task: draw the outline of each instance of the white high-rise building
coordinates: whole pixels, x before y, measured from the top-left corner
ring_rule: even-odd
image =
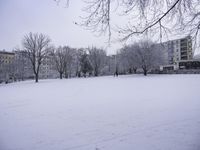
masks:
[[[164,46],[165,52],[166,50],[167,63],[170,64],[176,64],[181,61],[190,60],[194,59],[193,58],[192,43],[192,41],[191,36],[186,36],[188,37],[183,38],[170,41],[169,41],[162,43]]]

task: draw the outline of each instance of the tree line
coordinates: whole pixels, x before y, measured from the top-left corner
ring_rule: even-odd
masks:
[[[38,82],[41,71],[43,71],[45,63],[51,66],[49,69],[55,70],[59,76],[60,79],[64,78],[77,77],[98,76],[102,75],[125,74],[129,74],[141,72],[146,76],[148,72],[159,68],[159,64],[160,65],[164,64],[164,51],[160,47],[160,45],[149,40],[145,40],[131,44],[132,45],[127,45],[118,50],[115,55],[107,55],[106,51],[103,49],[95,47],[81,48],[72,48],[68,46],[62,46],[56,47],[52,45],[51,40],[48,36],[41,33],[29,33],[23,37],[22,42],[22,49],[15,49],[15,55],[19,56],[14,59],[13,63],[8,66],[3,71],[7,72],[17,79],[25,79],[24,74],[25,76],[27,65],[25,68],[25,63],[29,62],[28,63],[30,70],[34,76],[35,82]]]

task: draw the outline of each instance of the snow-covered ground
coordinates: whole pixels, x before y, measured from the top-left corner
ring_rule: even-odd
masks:
[[[42,80],[37,84],[32,81],[28,81],[4,85],[0,85],[0,150],[200,150],[200,75],[152,75],[145,77],[141,75],[134,75],[132,76],[106,77],[59,80]]]

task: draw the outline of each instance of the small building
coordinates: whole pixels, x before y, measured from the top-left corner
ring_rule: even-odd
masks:
[[[200,60],[182,60],[178,62],[177,65],[179,69],[200,69]]]
[[[166,71],[177,70],[178,68],[178,66],[174,64],[170,64],[172,65],[168,65],[160,66],[160,71]]]

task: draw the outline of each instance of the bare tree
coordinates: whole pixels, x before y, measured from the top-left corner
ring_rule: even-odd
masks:
[[[75,72],[77,73],[75,73],[77,77],[81,77],[81,63],[82,57],[85,52],[83,48],[78,49],[76,50],[75,61]]]
[[[128,71],[130,74],[134,72],[135,74],[137,70],[137,69],[139,66],[137,54],[136,49],[138,48],[136,44],[134,44],[132,45],[125,46],[121,49],[120,50],[119,56],[120,58],[120,62],[122,69],[122,71],[123,69],[125,73],[126,72]]]
[[[163,63],[164,59],[163,57],[164,55],[163,51],[161,49],[157,48],[156,44],[155,44],[150,41],[146,40],[147,41],[142,41],[136,44],[135,45],[137,57],[137,60],[139,64],[139,67],[143,69],[144,75],[146,76],[149,70],[157,67]]]
[[[172,33],[170,32],[175,31],[182,34],[183,29],[185,34],[192,34],[195,38],[199,37],[200,21],[200,0],[88,0],[84,0],[85,4],[85,8],[83,10],[87,14],[84,16],[82,16],[82,23],[74,23],[80,25],[81,25],[93,31],[100,33],[108,33],[110,38],[112,31],[117,31],[120,35],[122,41],[127,40],[134,35],[139,35],[153,32],[153,34],[159,35],[161,40],[165,34],[167,38],[167,33]],[[128,19],[124,26],[113,24],[112,17],[114,13],[120,16],[124,16],[132,19]],[[117,30],[115,27],[116,26],[120,27]],[[58,2],[61,0],[55,0]],[[69,0],[67,0],[68,4]],[[115,28],[114,30],[111,29]]]
[[[62,79],[65,68],[65,61],[66,57],[65,52],[62,47],[58,47],[57,49],[52,49],[51,54],[53,57],[53,59],[55,63],[55,67],[59,74],[60,79]]]
[[[35,77],[35,82],[38,82],[40,66],[41,65],[43,60],[46,56],[48,51],[50,48],[49,43],[50,45],[50,41],[51,41],[49,37],[43,34],[33,33],[30,32],[29,34],[25,35],[22,41],[22,43],[24,50],[25,51],[27,52],[27,56],[29,59],[32,65],[32,67]]]
[[[67,46],[64,46],[63,49],[65,53],[65,66],[64,70],[65,78],[71,77],[72,72],[72,68],[75,60],[75,49],[71,48]]]
[[[108,70],[107,74],[112,75],[113,75],[116,70],[116,55],[109,55],[111,56],[107,56],[107,60]]]
[[[97,47],[93,47],[88,49],[89,53],[89,58],[94,72],[94,76],[98,76],[105,63],[106,55],[106,54],[105,50],[96,48]]]
[[[25,65],[27,60],[26,53],[27,52],[17,49],[16,48],[14,52],[15,54],[15,55],[13,63],[15,67],[15,74],[17,75],[15,75],[18,80],[22,80],[22,81],[26,78],[25,75]]]

